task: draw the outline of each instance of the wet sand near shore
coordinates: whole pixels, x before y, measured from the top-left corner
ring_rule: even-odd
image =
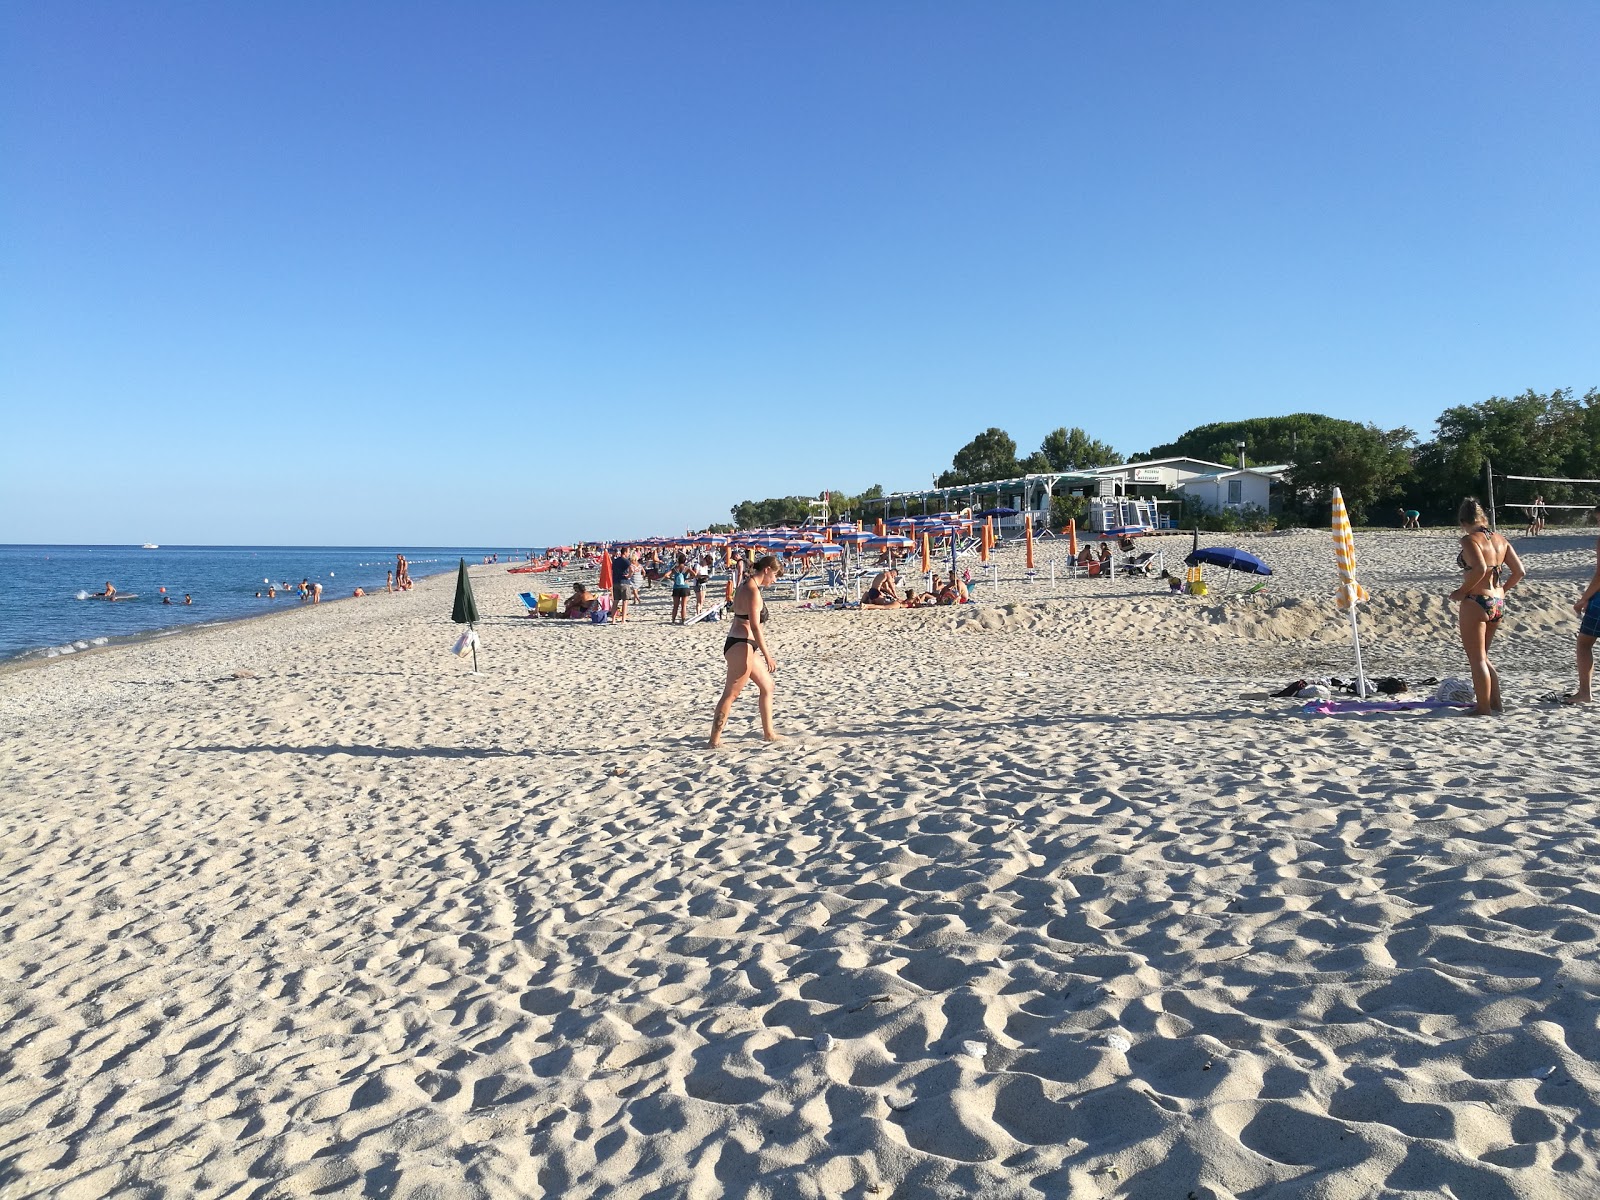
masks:
[[[483,675],[449,654],[451,580],[0,673],[0,1195],[738,1196],[1571,1197],[1599,1194],[1600,717],[1539,700],[1572,684],[1573,599],[1592,568],[1592,536],[1517,540],[1533,575],[1512,597],[1498,652],[1509,712],[1481,721],[1436,712],[1321,716],[1263,695],[1296,678],[1352,673],[1349,630],[1333,607],[1330,539],[1316,531],[1235,541],[1277,570],[1261,596],[1172,597],[1146,579],[1042,581],[1063,549],[1044,542],[1032,585],[1011,548],[971,609],[869,613],[799,609],[782,583],[771,594],[783,745],[760,742],[753,693],[739,700],[721,751],[702,749],[722,675],[722,623],[669,627],[661,588],[620,628],[517,617],[528,577],[476,566]],[[1358,533],[1369,674],[1465,675],[1451,605],[1453,537]],[[1189,536],[1152,539],[1178,570]]]

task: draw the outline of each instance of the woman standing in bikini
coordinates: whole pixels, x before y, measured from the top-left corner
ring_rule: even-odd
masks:
[[[1465,573],[1461,586],[1448,597],[1460,603],[1458,629],[1471,671],[1476,702],[1472,715],[1483,716],[1497,714],[1503,709],[1499,676],[1488,655],[1504,611],[1505,595],[1526,576],[1518,555],[1506,539],[1489,529],[1484,511],[1477,500],[1469,497],[1461,506],[1457,518],[1463,534],[1456,564]],[[1511,572],[1503,584],[1500,580],[1502,566]]]
[[[723,650],[726,668],[726,682],[721,696],[716,705],[708,747],[718,746],[733,703],[749,680],[754,680],[759,694],[759,707],[764,740],[771,742],[781,740],[773,726],[772,713],[776,662],[765,641],[764,626],[768,614],[760,590],[775,583],[780,571],[775,556],[765,555],[755,561],[751,570],[734,594],[731,625]]]

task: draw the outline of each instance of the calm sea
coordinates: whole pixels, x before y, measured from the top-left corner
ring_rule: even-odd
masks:
[[[398,553],[406,554],[413,578],[455,570],[462,556],[472,565],[493,553],[503,562],[526,556],[529,548],[323,547],[161,547],[0,545],[0,660],[29,656],[55,656],[113,642],[135,640],[186,626],[237,619],[299,605],[297,591],[266,599],[268,583],[297,585],[304,578],[324,584],[324,600],[349,596],[354,588],[381,589]],[[90,597],[110,580],[121,593],[136,593],[137,599],[112,603]],[[193,605],[183,605],[185,592],[193,597]],[[163,604],[163,587],[173,604]]]

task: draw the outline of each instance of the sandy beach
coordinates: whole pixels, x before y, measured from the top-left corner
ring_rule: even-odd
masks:
[[[537,622],[516,615],[527,577],[475,566],[484,674],[449,654],[452,581],[0,671],[0,1196],[765,1197],[1535,1198],[1600,1196],[1600,714],[1539,702],[1573,683],[1574,600],[1593,566],[1592,535],[1514,539],[1530,570],[1496,645],[1509,711],[1489,721],[1432,712],[1318,715],[1266,694],[1297,678],[1352,674],[1326,530],[1229,539],[1277,569],[1258,596],[1170,597],[1158,580],[1044,580],[1065,548],[1043,543],[1033,584],[1011,547],[971,608],[874,613],[800,609],[783,583],[771,595],[783,745],[760,742],[752,693],[739,701],[721,751],[702,749],[722,675],[722,623],[669,627],[660,587],[626,627]],[[1368,673],[1417,679],[1467,673],[1453,627],[1454,536],[1430,531],[1357,534]],[[1178,570],[1189,536],[1152,539]]]

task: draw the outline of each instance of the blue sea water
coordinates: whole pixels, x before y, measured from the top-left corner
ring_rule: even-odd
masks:
[[[413,579],[454,570],[463,556],[470,566],[495,553],[504,562],[525,557],[529,548],[315,547],[166,546],[151,550],[122,546],[0,545],[0,660],[71,653],[94,646],[152,636],[186,626],[244,618],[299,605],[298,592],[266,599],[267,583],[298,585],[303,577],[324,584],[324,601],[350,596],[354,588],[381,589],[398,553],[406,554]],[[110,580],[119,594],[137,594],[137,599],[112,603],[90,597]],[[193,597],[192,607],[182,604],[186,592]],[[163,604],[162,587],[174,603]]]

